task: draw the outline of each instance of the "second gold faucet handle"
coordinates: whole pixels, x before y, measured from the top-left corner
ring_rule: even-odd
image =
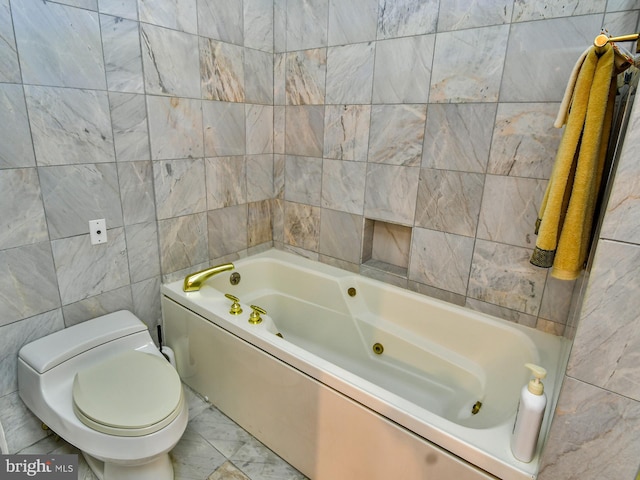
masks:
[[[229,313],[233,315],[237,315],[241,314],[243,310],[242,309],[239,302],[239,299],[233,295],[228,293],[224,296],[233,302],[230,308],[230,309]]]
[[[258,306],[254,305],[250,305],[253,311],[250,315],[249,319],[249,323],[254,324],[258,324],[262,322],[262,317],[261,319],[260,315],[264,315],[268,312],[262,308]]]

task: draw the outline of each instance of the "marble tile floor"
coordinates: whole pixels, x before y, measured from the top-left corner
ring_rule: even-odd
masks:
[[[174,468],[175,480],[306,480],[306,477],[291,466],[214,407],[186,386],[185,391],[188,397],[190,419],[183,437],[170,453]],[[54,435],[51,435],[18,453],[28,454],[55,452],[61,454],[80,453],[76,448]],[[90,470],[83,457],[79,454],[79,480],[98,480]]]

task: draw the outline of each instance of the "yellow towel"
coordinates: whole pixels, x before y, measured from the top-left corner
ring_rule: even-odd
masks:
[[[578,75],[581,69],[583,63],[588,53],[594,47],[589,47],[581,54],[572,70],[556,119],[554,122],[554,127],[561,128],[567,123],[567,117],[574,91]],[[616,75],[625,71],[634,63],[634,57],[622,47],[614,43],[612,44],[614,52],[614,66]]]
[[[547,268],[553,266],[552,276],[561,279],[571,280],[578,276],[586,259],[590,240],[596,201],[600,185],[609,135],[615,90],[612,86],[614,80],[614,52],[612,46],[608,44],[599,58],[594,47],[590,48],[583,60],[576,80],[565,130],[556,158],[554,168],[545,193],[536,224],[537,241],[531,260],[532,264]]]
[[[562,128],[567,121],[567,116],[575,88],[577,78],[585,59],[587,55],[594,47],[589,47],[581,54],[572,70],[558,113],[557,117],[554,123],[554,128]]]

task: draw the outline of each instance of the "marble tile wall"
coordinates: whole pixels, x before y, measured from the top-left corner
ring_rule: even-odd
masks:
[[[637,360],[640,354],[640,325],[638,321],[638,294],[640,275],[640,239],[638,235],[640,168],[638,164],[638,149],[640,145],[640,97],[636,96],[635,103],[601,230],[563,387],[542,461],[540,480],[571,479],[634,478],[639,469],[640,434],[640,368]]]
[[[574,284],[554,280],[527,263],[535,241],[532,225],[561,134],[551,126],[570,71],[577,57],[604,25],[613,34],[638,31],[638,0],[574,0],[570,2],[393,0],[76,0],[72,1],[0,0],[0,238],[0,414],[13,452],[41,438],[38,424],[18,399],[14,365],[18,348],[28,341],[102,313],[128,307],[153,328],[159,317],[159,284],[216,261],[225,261],[270,244],[412,289],[557,334],[565,333]],[[562,396],[543,463],[541,478],[608,478],[604,469],[616,463],[616,478],[629,478],[637,469],[638,394],[633,306],[635,259],[635,165],[626,162],[627,175],[618,175],[614,205],[609,211],[581,321]],[[107,218],[109,244],[97,247],[88,245],[88,219]],[[388,252],[402,268],[362,256],[363,252]],[[622,418],[629,428],[610,430]],[[393,232],[372,241],[374,232]]]
[[[575,1],[560,7],[553,2],[527,2],[504,0],[477,2],[448,2],[428,0],[287,1],[275,2],[273,129],[275,161],[282,174],[282,189],[277,195],[278,214],[283,216],[282,232],[274,231],[275,245],[336,265],[562,336],[570,313],[573,284],[549,279],[547,271],[530,265],[528,260],[535,244],[534,225],[562,132],[552,126],[574,62],[604,26],[612,32],[636,31],[640,8],[638,2]],[[400,247],[368,248],[375,233],[395,226],[407,227],[411,233]],[[357,235],[340,227],[343,220],[333,210],[359,218]],[[398,249],[404,261],[376,257],[376,252]],[[341,236],[329,242],[345,248],[324,250],[330,232]],[[312,215],[305,229],[300,216]]]
[[[27,342],[98,315],[121,309],[133,310],[154,332],[160,317],[160,283],[226,258],[272,245],[273,177],[273,0],[76,0],[72,1],[0,0],[0,253],[0,413],[11,451],[22,449],[44,435],[37,421],[25,408],[17,395],[16,362],[18,349]],[[97,246],[90,245],[88,221],[106,218],[108,243]]]

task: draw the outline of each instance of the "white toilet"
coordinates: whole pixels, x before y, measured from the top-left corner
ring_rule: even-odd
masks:
[[[118,311],[62,330],[25,345],[19,352],[18,367],[19,392],[23,401],[33,413],[56,433],[82,451],[90,466],[100,480],[173,480],[173,470],[168,453],[182,437],[188,421],[188,408],[178,374],[159,352],[152,339],[146,326],[129,311]]]

